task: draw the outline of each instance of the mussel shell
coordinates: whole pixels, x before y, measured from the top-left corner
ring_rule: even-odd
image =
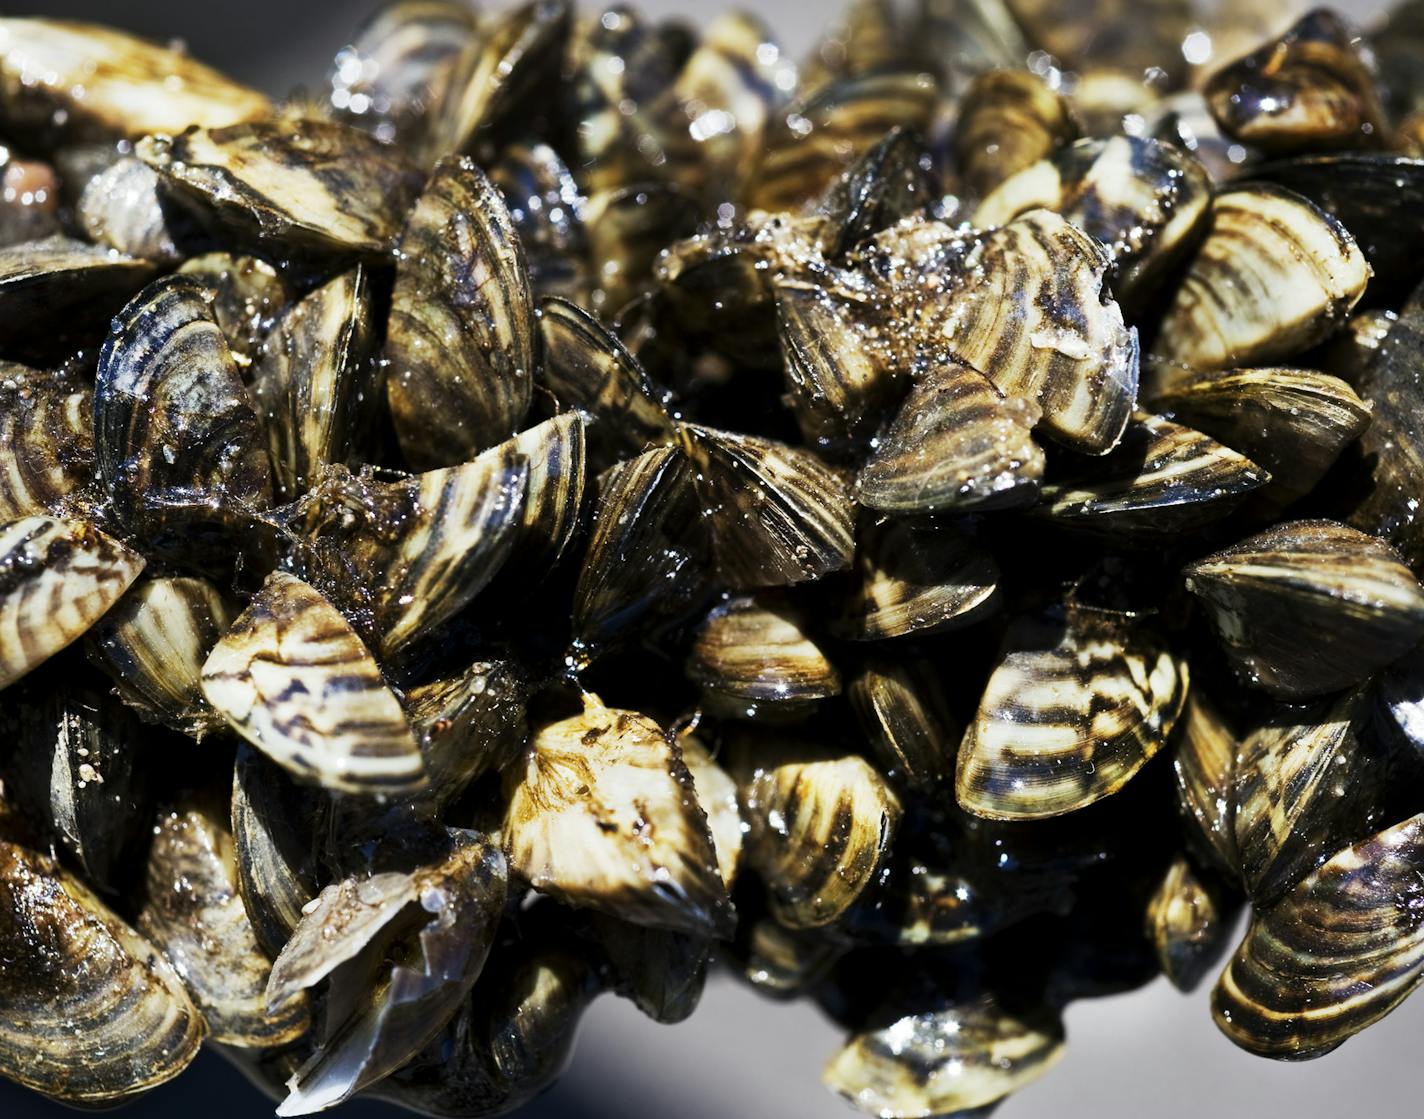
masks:
[[[525,254],[531,288],[536,296],[560,296],[583,306],[589,298],[588,250],[584,214],[585,201],[571,172],[553,148],[543,142],[510,145],[488,172],[491,180],[503,196]]]
[[[1284,505],[1310,492],[1344,450],[1370,426],[1371,410],[1347,384],[1335,377],[1305,369],[1268,368],[1214,372],[1175,381],[1173,387],[1153,401],[1155,407],[1244,454],[1269,472],[1271,478],[1262,495]]]
[[[1240,854],[1236,843],[1233,814],[1238,737],[1202,686],[1191,688],[1183,718],[1183,728],[1174,748],[1173,761],[1179,805],[1191,831],[1195,848],[1223,874],[1232,878],[1239,876]]]
[[[512,791],[503,828],[511,868],[533,887],[570,904],[598,909],[640,924],[704,936],[729,934],[734,917],[720,873],[706,814],[695,797],[693,781],[676,742],[652,719],[633,712],[606,708],[593,697],[586,697],[585,713],[536,730],[524,766],[511,770]]]
[[[1213,116],[1226,135],[1268,153],[1348,147],[1375,147],[1385,140],[1384,114],[1375,85],[1375,76],[1370,62],[1360,49],[1358,36],[1333,12],[1321,9],[1308,13],[1277,39],[1212,74],[1202,89]]]
[[[519,434],[511,442],[513,453],[525,456],[528,466],[528,476],[521,516],[511,551],[505,562],[505,570],[516,573],[528,585],[536,584],[561,559],[579,529],[586,487],[586,423],[578,413],[566,411]]]
[[[204,220],[250,248],[274,242],[286,251],[319,255],[382,257],[393,247],[405,214],[419,187],[420,177],[397,151],[354,128],[333,122],[306,119],[295,121],[263,121],[210,128],[195,127],[147,137],[135,147],[137,155],[159,174],[170,194]]]
[[[946,89],[951,93],[960,94],[975,76],[993,68],[1010,68],[1022,65],[1032,50],[1009,6],[1002,0],[924,0],[919,6],[918,18],[909,30],[913,40],[920,43],[925,57],[932,62]]]
[[[529,406],[534,374],[534,309],[522,245],[501,195],[472,160],[463,157],[444,160],[436,168],[401,234],[386,347],[388,400],[405,458],[420,469],[460,463],[515,433]]]
[[[82,635],[119,600],[143,569],[144,558],[106,534],[83,522],[59,520],[48,516],[32,516],[10,521],[0,527],[0,689],[8,686]]]
[[[591,307],[609,317],[653,284],[654,268],[662,252],[671,244],[695,233],[704,214],[696,198],[680,188],[659,183],[643,183],[600,192],[590,197],[585,208],[585,226],[589,243],[589,268],[595,283],[589,298]]]
[[[651,623],[677,617],[695,605],[710,585],[707,529],[693,484],[693,471],[685,456],[675,447],[659,447],[614,466],[599,480],[599,495],[589,542],[574,594],[572,616],[575,639],[594,649],[643,631]]]
[[[370,795],[416,791],[426,782],[423,760],[406,717],[369,651],[340,612],[311,586],[284,571],[272,573],[202,666],[202,690],[210,703],[238,733],[298,778],[343,792]]]
[[[1117,446],[1102,458],[1069,462],[1061,472],[1050,471],[1035,514],[1083,531],[1113,535],[1169,537],[1228,516],[1247,495],[1267,484],[1271,476],[1247,458],[1201,432],[1158,416],[1138,411]]]
[[[200,682],[202,663],[238,613],[218,587],[206,579],[182,576],[155,576],[142,579],[91,629],[86,642],[89,659],[109,674],[124,702],[149,721],[164,723],[199,738],[223,724],[204,699]]]
[[[694,467],[693,480],[709,523],[719,572],[734,587],[787,585],[815,579],[850,566],[854,549],[853,506],[844,480],[809,451],[759,437],[686,424],[679,426],[680,443]]]
[[[175,133],[193,124],[217,128],[267,116],[272,109],[265,95],[234,82],[173,47],[163,47],[131,35],[95,25],[60,20],[7,18],[0,22],[0,117],[6,136],[27,133],[48,141],[62,136],[80,139],[136,139],[150,133]]]
[[[730,891],[737,877],[744,839],[744,829],[739,810],[736,781],[713,758],[701,741],[688,732],[678,738],[684,762],[693,779],[698,802],[707,814],[709,831],[715,847],[719,871],[725,886]]]
[[[927,635],[966,626],[981,620],[996,607],[1000,574],[993,556],[956,528],[919,525],[908,521],[889,519],[866,527],[858,540],[856,566],[859,582],[846,601],[841,632],[857,640],[880,640],[913,635]]]
[[[177,269],[180,274],[193,276],[212,296],[212,314],[227,341],[234,359],[244,371],[250,366],[262,342],[280,314],[293,298],[287,280],[270,264],[256,257],[214,252],[189,258]]]
[[[1166,743],[1187,700],[1188,668],[1148,625],[1104,611],[1071,605],[1021,617],[1010,629],[1000,658],[989,679],[977,712],[960,745],[956,781],[958,804],[975,815],[1001,820],[1038,819],[1074,811],[1120,790]]]
[[[913,788],[931,790],[952,772],[962,730],[944,699],[942,686],[929,661],[872,661],[851,682],[847,690],[870,747],[888,775],[895,776]]]
[[[1284,523],[1186,567],[1187,586],[1204,606],[1228,657],[1250,683],[1284,699],[1306,699],[1354,685],[1407,651],[1424,637],[1424,589],[1387,543],[1334,522],[1312,520]]]
[[[931,179],[925,167],[924,143],[917,132],[904,128],[894,128],[829,188],[820,205],[827,221],[822,240],[823,251],[828,258],[840,257],[868,238],[926,206],[931,200]]]
[[[1006,6],[1031,41],[1066,66],[1079,71],[1099,68],[1142,74],[1152,68],[1166,71],[1165,78],[1169,83],[1180,76],[1185,66],[1180,47],[1194,23],[1193,9],[1181,0],[1148,0],[1147,4],[1124,0],[1005,0]]]
[[[0,315],[7,322],[5,356],[25,356],[25,351],[15,352],[16,345],[41,345],[37,335],[59,329],[64,333],[82,330],[96,337],[103,331],[91,329],[88,324],[101,324],[154,275],[154,264],[58,234],[47,238],[0,248]]]
[[[739,923],[738,941],[732,948],[743,978],[761,994],[774,999],[792,999],[808,994],[823,978],[844,950],[836,941],[819,930],[790,929],[768,915],[755,918],[744,917]]]
[[[354,440],[376,401],[378,384],[370,361],[375,340],[369,273],[360,266],[329,281],[294,304],[274,326],[258,351],[250,376],[252,392],[265,425],[276,500],[291,501],[311,487],[324,464],[346,461],[352,454]]]
[[[1418,917],[1424,905],[1424,881],[1418,872],[1424,857],[1424,816],[1414,816],[1334,855],[1275,904],[1258,913],[1213,993],[1213,1014],[1219,1028],[1236,1044],[1260,1055],[1286,1059],[1303,1059],[1323,1055],[1394,1009],[1416,987],[1424,973],[1424,924]]]
[[[1178,990],[1189,992],[1195,989],[1228,948],[1237,908],[1215,882],[1199,873],[1187,857],[1179,855],[1167,870],[1150,900],[1145,919],[1147,934],[1152,940],[1165,975]]]
[[[685,1020],[695,1011],[704,990],[712,942],[706,937],[640,926],[605,914],[596,913],[589,915],[593,938],[606,960],[610,975],[606,981],[612,992],[632,1001],[651,1020],[664,1024],[674,1024]]]
[[[203,563],[218,563],[231,556],[231,544],[221,536],[245,514],[267,506],[271,496],[270,469],[259,420],[203,289],[191,277],[175,276],[156,281],[132,300],[115,321],[115,329],[100,351],[94,401],[98,469],[120,520],[143,535],[151,546]]]
[[[176,262],[181,256],[175,240],[175,228],[181,229],[181,219],[171,224],[160,194],[158,175],[135,157],[125,156],[89,181],[85,188],[78,207],[78,218],[88,236],[94,241],[130,256],[166,263]]]
[[[0,362],[0,445],[7,447],[7,466],[0,474],[0,521],[47,512],[63,512],[66,506],[83,501],[83,488],[93,479],[95,467],[92,414],[93,389],[82,381],[64,374],[43,372],[10,362]]]
[[[984,228],[1000,226],[1032,208],[1055,210],[1105,246],[1116,268],[1112,291],[1125,302],[1134,303],[1193,244],[1206,219],[1211,195],[1209,178],[1197,160],[1177,146],[1145,138],[1118,136],[1085,140],[1069,145],[1007,180],[981,202],[974,214],[974,224]]]
[[[146,891],[137,927],[158,946],[186,984],[206,1022],[212,1041],[251,1048],[268,1048],[291,1042],[305,1033],[311,1023],[306,999],[297,999],[268,1015],[265,994],[270,965],[254,934],[238,890],[237,855],[227,822],[197,801],[158,814],[146,867]]]
[[[694,637],[686,667],[687,677],[705,689],[744,705],[799,705],[840,694],[841,676],[809,632],[804,618],[786,604],[767,597],[737,596],[716,607],[703,622]]]
[[[1034,72],[1022,69],[989,70],[972,81],[959,103],[952,149],[959,174],[972,192],[981,197],[989,194],[1012,176],[1050,155],[1054,150],[1077,139],[1080,130],[1067,101]]]
[[[1212,204],[1210,227],[1165,312],[1153,348],[1154,356],[1201,370],[1256,365],[1286,358],[1326,338],[1343,322],[1363,293],[1370,267],[1344,225],[1305,198],[1270,184],[1238,186],[1217,192]]]
[[[206,1029],[178,975],[158,950],[103,905],[88,889],[50,858],[0,840],[0,1070],[7,1078],[52,1097],[91,1107],[118,1103],[178,1076],[196,1055]]]
[[[870,508],[893,513],[917,513],[986,511],[1034,501],[1044,466],[1043,455],[1028,433],[1040,417],[1036,407],[1017,397],[1008,398],[986,377],[967,363],[949,357],[930,366],[921,376],[857,476],[855,490],[857,501]]]
[[[479,661],[454,676],[410,688],[405,695],[405,707],[420,746],[429,777],[430,794],[439,806],[454,803],[472,782],[487,773],[501,770],[516,760],[526,743],[528,731],[525,703],[528,687],[517,664],[500,661]]]

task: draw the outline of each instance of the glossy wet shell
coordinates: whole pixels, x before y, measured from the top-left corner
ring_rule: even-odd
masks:
[[[705,689],[753,704],[805,703],[839,694],[841,687],[840,675],[795,612],[775,600],[738,597],[715,609],[703,622],[693,642],[687,666],[687,676]]]
[[[59,512],[94,475],[92,389],[78,379],[32,369],[15,363],[0,362],[0,443],[9,448],[5,469],[0,470],[0,521],[44,512]]]
[[[0,248],[0,310],[16,335],[10,341],[46,327],[71,328],[70,316],[79,308],[90,314],[97,310],[115,311],[154,275],[155,266],[150,262],[115,252],[58,234],[39,240]]]
[[[1188,858],[1179,855],[1167,870],[1149,902],[1145,924],[1167,978],[1178,990],[1189,992],[1195,989],[1228,948],[1236,909],[1219,888],[1197,871]]]
[[[974,80],[961,98],[952,146],[958,171],[970,189],[981,197],[988,194],[1007,179],[1049,155],[1057,148],[1076,139],[1080,130],[1066,100],[1031,71],[992,69]]]

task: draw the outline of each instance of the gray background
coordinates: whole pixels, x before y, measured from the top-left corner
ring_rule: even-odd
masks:
[[[1073,1006],[1067,1014],[1069,1050],[1058,1068],[1002,1105],[999,1119],[1185,1119],[1288,1116],[1305,1119],[1421,1113],[1419,1068],[1424,1032],[1424,995],[1330,1056],[1301,1066],[1255,1060],[1232,1047],[1211,1024],[1206,990],[1182,997],[1160,980],[1137,993]],[[528,1119],[610,1119],[631,1115],[685,1119],[808,1119],[855,1114],[819,1087],[819,1069],[838,1044],[839,1034],[810,1007],[765,1002],[724,977],[713,976],[698,1014],[679,1027],[654,1026],[624,1001],[604,997],[587,1016],[573,1065],[556,1089],[522,1113]],[[295,84],[321,85],[330,58],[374,2],[330,0],[52,0],[29,6],[29,13],[104,20],[159,38],[181,38],[194,54],[248,81],[280,93]],[[270,1105],[219,1059],[205,1054],[190,1073],[127,1109],[125,1115],[242,1119],[270,1114]],[[801,52],[836,7],[821,0],[762,0],[754,5],[793,51]],[[55,1119],[73,1114],[0,1081],[0,1119]],[[721,0],[643,0],[638,6],[650,14],[701,18],[723,7]],[[350,1119],[396,1119],[398,1111],[378,1105],[356,1104],[341,1112]],[[1381,5],[1341,4],[1360,19]]]

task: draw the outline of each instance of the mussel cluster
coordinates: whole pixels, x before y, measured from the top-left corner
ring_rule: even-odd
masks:
[[[1424,7],[1414,0],[1371,40],[1332,14],[1235,3],[1204,27],[1187,0],[923,0],[912,14],[885,0],[857,0],[799,67],[753,15],[725,14],[702,29],[547,0],[482,14],[458,0],[394,0],[353,34],[322,89],[275,102],[174,51],[105,28],[41,19],[0,18],[0,1065],[1,1074],[50,1097],[93,1107],[127,1100],[179,1074],[206,1039],[303,1115],[365,1093],[437,1116],[490,1116],[518,1108],[560,1073],[587,1005],[611,991],[665,1023],[693,1012],[712,958],[772,998],[811,998],[849,1032],[824,1081],[865,1113],[895,1119],[977,1111],[1045,1072],[1062,1054],[1066,1004],[1166,977],[1190,991],[1221,958],[1243,907],[1251,920],[1211,995],[1216,1024],[1245,1050],[1290,1059],[1321,1055],[1394,1009],[1424,976],[1424,201]]]

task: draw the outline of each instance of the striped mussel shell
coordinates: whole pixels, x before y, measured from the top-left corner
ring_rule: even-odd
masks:
[[[146,863],[144,901],[137,918],[138,929],[158,946],[186,985],[206,1023],[211,1041],[246,1048],[271,1048],[296,1040],[310,1028],[310,1011],[305,997],[267,1012],[266,990],[271,964],[254,933],[239,892],[237,854],[224,805],[218,812],[204,797],[196,795],[159,811]]]
[[[1188,840],[1195,852],[1224,876],[1235,879],[1239,874],[1240,855],[1236,842],[1234,824],[1234,799],[1239,734],[1198,680],[1190,690],[1182,721],[1182,731],[1173,748],[1173,762],[1178,804],[1188,828]]]
[[[224,725],[223,720],[209,707],[201,689],[201,668],[209,653],[237,615],[237,610],[217,585],[202,577],[157,575],[142,577],[93,628],[86,638],[87,657],[109,675],[122,699],[148,721],[163,723],[198,738]]]
[[[193,124],[217,128],[267,116],[272,109],[267,97],[194,60],[185,51],[97,25],[60,20],[7,18],[0,22],[0,125],[7,136],[29,134],[46,147],[62,140],[136,140],[149,133],[176,133]]]
[[[953,139],[953,157],[959,176],[974,195],[985,198],[1011,177],[1051,155],[1057,149],[1078,139],[1079,126],[1066,99],[1035,73],[1022,69],[995,69],[981,74],[970,84],[959,103]]]
[[[1082,140],[1062,148],[1005,180],[979,204],[972,219],[981,229],[1004,225],[1023,212],[1038,208],[1054,210],[1105,246],[1114,264],[1113,294],[1134,305],[1195,242],[1206,222],[1211,198],[1210,180],[1198,161],[1180,147],[1149,138],[1114,136]]]
[[[265,338],[250,373],[251,390],[265,427],[275,497],[278,502],[294,500],[313,485],[323,465],[345,462],[368,421],[379,389],[373,358],[375,325],[372,320],[370,280],[366,268],[359,266],[323,284],[290,307]]]
[[[1234,1043],[1258,1055],[1295,1060],[1321,1056],[1390,1012],[1415,989],[1424,973],[1424,878],[1424,815],[1416,815],[1337,852],[1277,901],[1258,912],[1213,992],[1213,1015],[1218,1026]]]
[[[289,573],[273,572],[207,658],[202,671],[202,690],[211,705],[237,733],[300,780],[337,791],[359,795],[391,795],[418,791],[427,780],[423,760],[407,718],[368,648],[336,607],[313,587]]]
[[[1017,396],[1007,396],[990,380],[971,365],[947,355],[926,367],[857,475],[854,494],[861,504],[883,512],[903,514],[973,512],[1030,504],[1036,499],[1045,458],[1029,433],[1042,416],[1037,406]]]
[[[840,258],[870,237],[929,205],[933,196],[934,184],[929,170],[925,143],[916,131],[897,126],[830,186],[821,199],[818,208],[825,220],[820,239],[821,249],[830,260]]]
[[[962,728],[945,699],[943,684],[931,661],[877,659],[868,663],[851,681],[846,690],[872,752],[886,773],[915,789],[933,790],[952,772]]]
[[[220,230],[238,244],[258,249],[274,240],[293,252],[323,257],[366,257],[374,263],[394,248],[403,218],[420,185],[420,174],[394,149],[359,130],[337,122],[303,119],[258,121],[213,128],[193,126],[147,136],[135,146],[136,155],[159,174],[166,192],[205,224]]]
[[[585,210],[585,227],[588,235],[589,269],[595,283],[589,294],[589,306],[608,318],[654,286],[654,277],[662,253],[673,243],[694,234],[705,216],[697,197],[673,184],[650,182],[600,191],[589,197]]]
[[[643,925],[702,936],[729,935],[735,919],[721,875],[708,822],[678,744],[655,720],[635,712],[608,708],[588,694],[583,713],[536,729],[523,761],[508,772],[510,792],[503,832],[511,869],[534,888],[568,904],[598,910]]]
[[[250,513],[267,507],[272,495],[269,461],[259,418],[204,290],[194,278],[173,275],[148,286],[123,309],[99,355],[93,408],[99,473],[119,519],[159,551],[202,565],[219,565],[231,559],[233,530],[250,529]]]
[[[1424,385],[1418,375],[1419,363],[1424,356],[1424,292],[1416,292],[1403,307],[1396,322],[1390,326],[1371,361],[1367,364],[1355,386],[1371,408],[1371,424],[1360,438],[1359,447],[1370,469],[1365,494],[1346,519],[1350,525],[1388,540],[1416,573],[1424,573],[1424,519],[1417,515],[1417,502],[1424,489],[1424,428],[1417,419],[1424,411]]]
[[[599,479],[597,504],[572,603],[574,640],[593,650],[646,632],[646,627],[678,618],[695,607],[711,586],[708,531],[693,483],[692,466],[676,447],[657,447],[609,468]]]
[[[1371,270],[1345,226],[1305,198],[1270,184],[1243,185],[1219,191],[1212,201],[1209,229],[1163,316],[1153,348],[1153,356],[1200,370],[1259,365],[1288,358],[1331,335],[1345,320],[1363,293]]]
[[[7,356],[29,356],[28,350],[16,346],[33,346],[38,354],[48,343],[41,338],[58,333],[62,338],[77,327],[88,332],[79,342],[93,342],[102,334],[88,327],[103,322],[155,275],[155,264],[57,233],[44,239],[0,247],[0,313],[7,323]]]
[[[471,159],[456,156],[439,163],[401,233],[385,352],[387,399],[405,458],[419,468],[454,465],[514,434],[528,409],[533,388],[535,331],[534,308],[522,247],[503,197]]]
[[[1153,399],[1153,407],[1238,451],[1270,473],[1270,481],[1259,494],[1275,505],[1285,505],[1309,493],[1334,464],[1342,452],[1371,425],[1371,408],[1344,380],[1308,369],[1266,368],[1217,371],[1175,381],[1171,389]]]
[[[231,797],[230,826],[238,875],[237,887],[254,935],[268,957],[275,959],[301,920],[304,909],[318,894],[317,839],[324,815],[317,790],[295,783],[277,763],[245,742],[238,746]]]
[[[0,940],[0,1070],[7,1078],[53,1098],[92,1108],[126,1101],[177,1076],[195,1057],[207,1029],[180,978],[159,949],[128,925],[54,859],[0,839]]]
[[[1066,461],[1060,471],[1050,470],[1042,487],[1040,504],[1034,509],[1034,514],[1082,531],[1112,535],[1152,537],[1171,536],[1218,520],[1232,513],[1248,495],[1269,483],[1269,474],[1246,457],[1201,432],[1150,413],[1136,411],[1116,448],[1100,458]]]
[[[821,32],[814,46],[798,67],[797,76],[801,89],[815,89],[831,81],[882,69],[902,60],[908,52],[905,38],[908,28],[904,26],[891,0],[849,0]]]
[[[903,1119],[960,1113],[990,1106],[1045,1074],[1063,1054],[1064,1032],[1062,1021],[1049,1010],[1014,1013],[989,992],[977,996],[958,998],[942,995],[891,1002],[863,1028],[855,1032],[825,1066],[822,1082],[863,1113],[885,1119]]]
[[[751,179],[746,198],[748,207],[770,211],[788,211],[821,194],[836,178],[881,140],[894,127],[907,127],[923,134],[929,130],[936,103],[935,83],[930,74],[894,69],[846,78],[810,91],[778,114],[769,125],[759,167]]]
[[[0,362],[0,441],[8,450],[7,467],[0,475],[0,521],[49,512],[60,512],[85,500],[85,489],[95,474],[92,419],[93,397],[92,387],[75,376],[32,369],[14,362]]]
[[[702,622],[693,638],[685,670],[688,678],[702,687],[707,703],[719,713],[735,716],[773,718],[803,714],[818,701],[841,693],[841,675],[809,631],[806,619],[787,603],[766,595],[733,597],[715,607]]]
[[[507,893],[507,864],[498,845],[479,833],[452,829],[400,855],[401,868],[345,878],[326,887],[306,911],[288,943],[272,965],[266,991],[269,1013],[279,1013],[299,1003],[306,992],[326,982],[327,1033],[308,1060],[288,1079],[289,1094],[277,1110],[280,1115],[309,1114],[335,1106],[395,1071],[428,1045],[460,1010],[481,972],[492,947]]]
[[[1141,75],[1150,68],[1165,70],[1164,79],[1171,84],[1180,79],[1185,68],[1181,45],[1196,21],[1190,6],[1178,0],[1149,0],[1144,5],[1127,0],[1005,0],[1005,6],[1031,41],[1067,67],[1081,71],[1103,69]]]
[[[1149,901],[1145,917],[1145,930],[1155,949],[1164,974],[1174,987],[1185,993],[1195,990],[1228,949],[1240,904],[1216,879],[1198,870],[1186,855],[1178,855],[1167,869]]]
[[[693,466],[693,483],[707,518],[719,574],[735,588],[803,583],[849,567],[854,555],[854,508],[845,479],[810,451],[764,438],[684,423],[678,427],[679,444]]]
[[[1281,524],[1186,566],[1186,585],[1204,608],[1225,653],[1247,682],[1283,699],[1303,700],[1352,686],[1409,651],[1424,637],[1424,588],[1386,542],[1330,520],[1305,520]]]
[[[588,302],[593,279],[589,274],[587,232],[584,216],[586,202],[571,171],[552,147],[544,143],[519,143],[508,146],[489,170],[489,177],[504,198],[525,256],[531,288],[536,297],[559,296],[582,306]]]
[[[1209,108],[1223,132],[1238,141],[1270,154],[1339,148],[1367,148],[1383,146],[1388,140],[1384,113],[1376,86],[1376,74],[1357,34],[1335,13],[1321,8],[1308,13],[1276,39],[1213,73],[1203,88]]]
[[[1120,790],[1168,741],[1184,707],[1188,688],[1188,667],[1145,621],[1094,607],[1071,603],[1024,615],[1011,625],[974,717],[960,744],[955,785],[958,804],[975,815],[998,820],[1040,819],[1078,810]]]
[[[914,523],[906,520],[886,519],[864,525],[857,544],[856,569],[859,580],[845,602],[839,631],[849,638],[868,641],[938,633],[967,626],[983,619],[997,607],[1000,573],[993,556],[957,527]]]
[[[787,1000],[807,995],[817,986],[845,949],[832,938],[820,930],[790,929],[768,915],[743,915],[739,921],[737,941],[725,950],[732,958],[741,975],[758,993],[774,999]]]
[[[91,241],[129,256],[169,264],[179,261],[182,255],[176,242],[183,239],[184,225],[182,216],[170,215],[171,207],[162,199],[158,174],[134,156],[123,156],[85,184],[77,209],[78,221]]]
[[[249,369],[264,339],[293,298],[291,286],[281,272],[268,262],[254,256],[215,252],[190,257],[177,269],[179,274],[193,276],[210,295],[213,316],[227,341],[232,356],[242,371]]]
[[[771,911],[778,921],[793,929],[819,928],[836,923],[877,880],[890,850],[902,813],[900,800],[882,776],[863,758],[817,741],[779,738],[738,740],[731,771],[739,780],[739,797],[747,830],[743,857],[767,887]]]
[[[518,434],[507,445],[514,454],[524,456],[529,469],[520,519],[511,551],[505,562],[505,570],[516,575],[532,586],[562,559],[579,529],[587,482],[586,421],[576,412],[564,412]]]
[[[38,515],[15,519],[0,525],[0,688],[7,687],[76,640],[117,603],[144,568],[145,558],[89,524]]]

